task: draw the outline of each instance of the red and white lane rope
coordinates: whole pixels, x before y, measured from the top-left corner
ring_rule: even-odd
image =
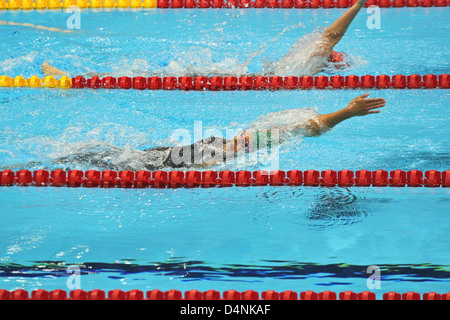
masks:
[[[331,170],[320,171],[314,170],[301,171],[297,170],[284,171],[280,170],[269,172],[260,170],[252,172],[248,171],[183,171],[116,171],[110,170],[102,171],[90,170],[85,172],[78,170],[72,170],[68,171],[60,170],[49,171],[45,170],[39,170],[32,172],[28,170],[22,170],[15,172],[8,170],[0,171],[0,186],[37,186],[112,188],[189,188],[227,187],[236,186],[240,187],[257,186],[274,186],[353,187],[446,187],[450,187],[450,170],[443,171],[431,170],[426,171],[414,170],[407,171],[399,170],[388,171],[384,170],[371,171],[367,170],[359,170],[355,172],[348,170],[337,171]]]

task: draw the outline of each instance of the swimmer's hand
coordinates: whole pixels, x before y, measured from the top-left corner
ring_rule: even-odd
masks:
[[[382,98],[367,99],[370,93],[366,93],[352,100],[349,104],[344,110],[347,113],[348,117],[358,116],[362,116],[370,114],[380,113],[380,110],[374,110],[386,106],[386,100]]]
[[[366,93],[354,99],[344,108],[333,113],[325,114],[317,116],[317,121],[320,125],[320,126],[313,121],[310,121],[311,132],[311,136],[315,136],[319,135],[327,130],[332,128],[341,122],[355,116],[363,116],[365,115],[379,113],[381,110],[374,110],[385,106],[386,102],[385,99],[381,98],[367,99],[370,93]]]

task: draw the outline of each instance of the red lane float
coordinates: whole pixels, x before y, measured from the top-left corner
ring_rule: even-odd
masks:
[[[196,188],[220,187],[279,186],[338,187],[421,187],[450,187],[450,170],[443,171],[431,170],[426,171],[414,170],[407,171],[399,170],[388,171],[384,170],[371,171],[367,170],[360,170],[356,171],[346,170],[337,171],[331,170],[318,171],[314,170],[301,171],[297,170],[284,171],[280,170],[269,172],[261,170],[252,172],[244,170],[235,172],[231,171],[173,171],[119,171],[107,170],[103,171],[89,170],[85,172],[78,170],[65,171],[60,169],[52,171],[38,170],[33,172],[24,169],[16,172],[9,170],[0,171],[0,186],[34,186],[38,187],[49,186],[59,187],[118,188]]]
[[[22,289],[11,291],[0,289],[0,300],[377,300],[374,292],[366,291],[357,293],[352,291],[346,291],[337,293],[332,291],[315,292],[310,290],[299,292],[289,290],[278,292],[274,290],[268,290],[260,293],[253,290],[248,290],[241,292],[234,290],[228,290],[221,293],[215,290],[200,291],[196,290],[191,290],[183,292],[174,289],[166,291],[155,289],[145,292],[136,289],[125,291],[118,289],[107,291],[97,289],[86,291],[79,289],[69,292],[59,289],[51,291],[40,289],[29,292]],[[441,294],[434,292],[423,293],[422,296],[417,292],[410,291],[405,293],[387,292],[382,295],[382,300],[450,300],[450,292]]]
[[[352,6],[356,0],[183,0],[157,0],[157,8],[165,9],[172,8],[296,8],[300,9],[317,8],[348,8]],[[445,7],[449,5],[448,0],[367,0],[364,6],[367,7],[374,5],[385,8],[396,7]]]
[[[353,75],[344,76],[336,75],[329,77],[321,75],[317,76],[304,76],[300,77],[290,76],[283,77],[279,76],[266,77],[262,76],[245,76],[237,77],[231,76],[221,77],[217,76],[207,77],[201,76],[193,77],[187,76],[175,77],[171,76],[165,77],[122,77],[116,78],[109,76],[101,79],[97,77],[86,79],[80,75],[72,79],[72,88],[108,89],[167,90],[225,91],[236,90],[282,90],[305,89],[446,89],[450,88],[450,81],[449,74],[433,75],[435,74],[419,75],[415,74],[405,75],[398,74],[393,76],[385,75],[365,75],[361,76]]]

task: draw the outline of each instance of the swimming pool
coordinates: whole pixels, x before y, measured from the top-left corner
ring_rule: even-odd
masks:
[[[379,296],[388,291],[449,292],[449,249],[448,188],[352,187],[348,188],[278,187],[167,189],[32,188],[15,186],[0,188],[1,214],[0,235],[1,289],[65,289],[69,265],[78,265],[82,270],[81,289],[200,290],[263,290],[367,291],[368,266],[381,267],[381,288],[373,290]],[[106,72],[114,76],[136,76],[143,72],[179,76],[193,74],[216,75],[259,73],[264,62],[280,59],[298,38],[332,22],[344,9],[323,10],[160,10],[137,12],[82,12],[82,30],[72,34],[51,33],[24,27],[3,26],[0,56],[0,74],[29,77],[41,73],[40,66],[44,59],[74,76],[95,72]],[[0,88],[2,122],[0,140],[0,169],[58,169],[103,170],[91,164],[54,164],[54,160],[65,155],[114,147],[130,150],[168,144],[173,131],[180,128],[193,132],[196,121],[201,121],[202,130],[213,129],[221,131],[249,126],[261,115],[292,108],[311,107],[322,113],[335,111],[368,90],[319,90],[206,92],[27,88]],[[389,102],[381,114],[351,119],[321,137],[300,139],[280,148],[279,165],[280,170],[431,170],[446,171],[449,164],[449,143],[448,90],[437,89],[417,90],[369,90],[371,97],[383,97]],[[448,8],[391,8],[381,10],[381,30],[370,30],[365,27],[366,13],[362,11],[339,46],[355,62],[351,68],[339,70],[334,74],[448,74]],[[8,12],[1,14],[1,19],[64,28],[68,13]],[[213,170],[259,170],[261,163],[249,161],[243,166],[236,162],[215,166]]]

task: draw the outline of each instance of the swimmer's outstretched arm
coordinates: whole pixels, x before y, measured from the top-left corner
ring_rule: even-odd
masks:
[[[386,105],[386,100],[382,98],[367,99],[370,93],[366,93],[354,99],[349,103],[347,107],[336,112],[317,116],[317,121],[314,119],[309,120],[308,125],[306,129],[310,132],[310,136],[317,136],[323,133],[332,128],[341,122],[356,116],[364,116],[364,115],[380,113],[380,110],[376,110]]]
[[[325,114],[309,119],[307,125],[301,124],[293,128],[289,128],[285,126],[278,127],[274,127],[270,130],[277,130],[280,132],[284,132],[294,130],[301,130],[306,137],[318,136],[324,133],[343,121],[356,116],[364,116],[364,115],[380,113],[380,110],[375,110],[385,106],[386,102],[385,98],[379,98],[367,99],[370,93],[366,93],[353,99],[346,108],[340,110],[333,113]],[[252,133],[250,129],[249,131],[244,131],[242,135],[240,134],[232,139],[230,139],[224,147],[224,152],[232,152],[236,153],[244,148],[244,139],[250,141],[252,138]]]
[[[386,102],[384,98],[379,98],[367,99],[369,92],[355,98],[349,103],[347,107],[336,112],[317,116],[317,117],[309,119],[307,125],[302,124],[292,129],[295,131],[301,129],[305,136],[318,136],[324,133],[343,121],[356,116],[364,116],[364,115],[380,113],[378,109],[385,106]],[[226,142],[223,147],[224,152],[235,154],[244,149],[245,145],[244,140],[250,141],[253,135],[251,130],[247,131],[244,131]],[[208,163],[204,163],[199,167],[204,167],[222,162],[222,160],[219,160]],[[293,130],[285,127],[276,127],[272,128],[280,132]]]
[[[22,26],[31,27],[37,29],[55,32],[71,33],[76,32],[73,30],[66,30],[58,28],[53,27],[49,27],[31,24],[32,23],[19,23],[10,21],[0,20],[0,25],[7,25]]]
[[[42,71],[45,76],[69,76],[69,73],[68,73],[57,68],[51,65],[47,62],[46,61],[42,64],[41,69]],[[95,76],[99,77],[103,77],[109,75],[110,73],[89,72],[84,75],[87,77],[93,77]]]
[[[41,69],[42,71],[45,76],[69,76],[69,73],[68,73],[57,68],[51,65],[47,62],[46,61],[42,64]],[[84,75],[87,77],[95,77],[93,76],[103,77],[109,75],[110,73],[89,72]]]
[[[45,60],[41,67],[43,73],[47,76],[67,76],[67,73],[49,64]]]
[[[353,21],[357,14],[364,5],[367,0],[359,0],[333,23],[327,28],[322,36],[327,38],[333,46],[337,44],[342,38],[345,34],[352,21]]]
[[[351,7],[341,16],[327,28],[321,36],[322,44],[319,51],[314,53],[311,57],[312,58],[316,56],[325,57],[329,56],[335,45],[342,39],[350,25],[360,10],[365,4],[366,0],[359,0]]]

